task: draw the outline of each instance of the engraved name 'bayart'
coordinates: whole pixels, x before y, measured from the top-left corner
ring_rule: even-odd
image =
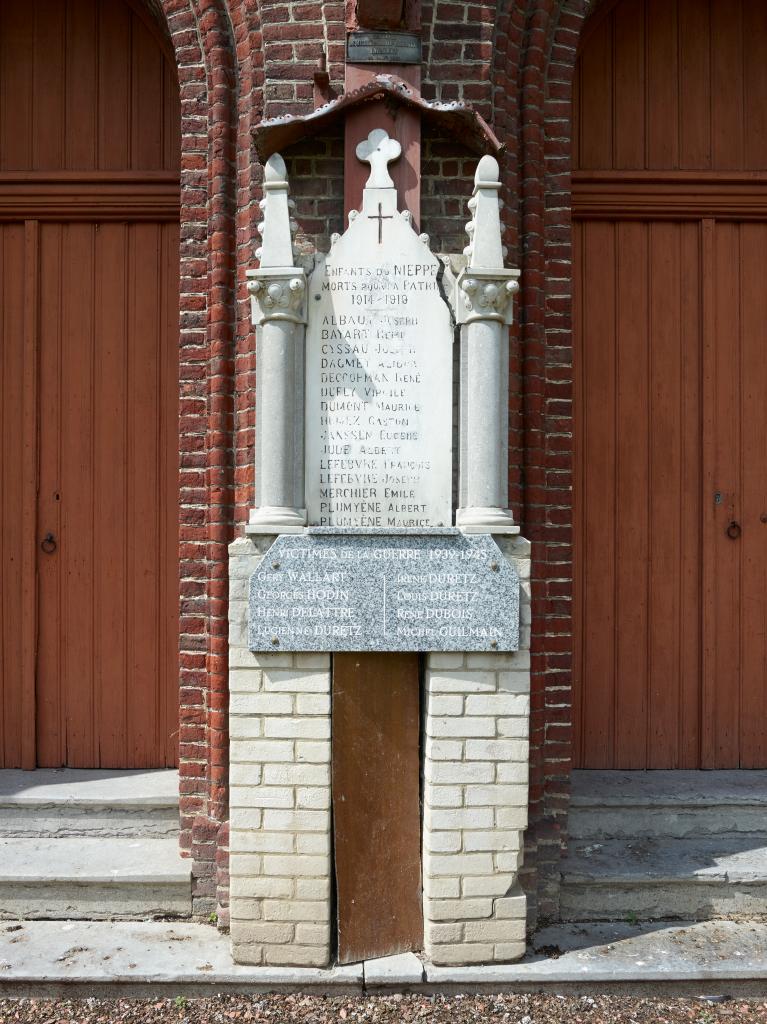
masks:
[[[397,195],[387,167],[401,152],[400,144],[378,128],[356,147],[357,157],[372,166],[360,213],[352,211],[348,230],[334,241],[328,256],[319,258],[308,287],[306,402],[306,495],[308,524],[322,526],[385,528],[447,526],[451,523],[452,446],[452,328],[450,311],[439,287],[440,262],[411,226],[409,213],[397,210]]]

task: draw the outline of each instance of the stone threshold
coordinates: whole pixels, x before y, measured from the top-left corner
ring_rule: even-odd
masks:
[[[410,953],[331,969],[243,966],[232,963],[229,938],[206,924],[155,922],[0,921],[0,997],[86,997],[199,996],[225,992],[299,991],[318,994],[359,994],[381,992],[489,992],[498,991],[584,994],[600,992],[677,995],[763,996],[767,979],[767,924],[728,922],[563,925],[542,930],[535,937],[532,951],[520,963],[479,967],[434,967]]]

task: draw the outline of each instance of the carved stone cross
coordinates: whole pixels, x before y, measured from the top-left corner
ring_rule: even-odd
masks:
[[[368,219],[374,219],[378,221],[378,243],[382,245],[382,223],[384,219],[393,219],[393,215],[382,215],[382,203],[378,202],[378,213],[374,215],[368,215]]]
[[[365,188],[393,188],[394,184],[388,172],[388,163],[397,159],[401,153],[401,144],[396,140],[390,138],[384,129],[373,129],[365,141],[360,142],[356,148],[356,155],[362,161],[368,162],[371,166],[371,173]]]

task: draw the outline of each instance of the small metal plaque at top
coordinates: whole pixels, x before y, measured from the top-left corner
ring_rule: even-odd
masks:
[[[385,31],[352,32],[347,38],[347,63],[416,64],[420,64],[422,59],[420,38],[417,34]]]
[[[450,528],[430,534],[394,533],[378,534],[355,530],[279,537],[251,577],[249,597],[249,646],[252,651],[513,651],[519,647],[519,578],[489,535],[465,536]]]

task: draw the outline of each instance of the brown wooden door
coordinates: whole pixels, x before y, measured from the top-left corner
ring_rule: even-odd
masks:
[[[332,773],[334,852],[336,886],[338,963],[347,963],[420,949],[423,945],[423,919],[421,885],[420,738],[420,694],[419,655],[411,653],[347,653],[333,655],[332,708]]]
[[[767,414],[767,312],[763,282],[767,264],[767,79],[761,55],[767,46],[767,8],[755,0],[625,0],[606,6],[587,31],[576,75],[574,114],[574,333],[576,372],[575,587],[575,752],[578,766],[597,768],[767,767]]]
[[[167,52],[140,8],[112,0],[35,0],[24,5],[0,4],[0,277],[2,365],[0,446],[2,555],[0,559],[2,612],[0,765],[4,766],[145,767],[172,765],[176,759],[178,663],[178,90]]]

